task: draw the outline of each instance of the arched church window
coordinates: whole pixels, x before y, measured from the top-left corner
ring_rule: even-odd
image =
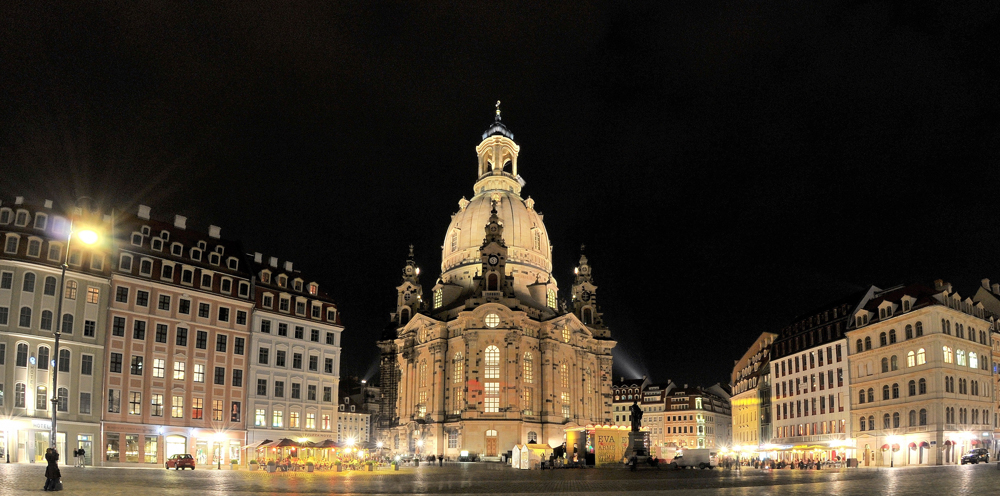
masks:
[[[497,274],[493,273],[488,275],[487,284],[487,291],[497,291],[499,288],[499,279]]]
[[[458,383],[463,382],[464,370],[464,358],[462,353],[460,352],[455,354],[453,361],[453,382]]]
[[[494,345],[489,345],[485,351],[485,379],[496,379],[500,378],[500,355],[499,348]]]
[[[442,306],[443,302],[443,290],[441,289],[437,289],[434,293],[434,308],[439,308]]]
[[[592,311],[589,307],[583,309],[583,324],[588,325],[592,324]]]
[[[571,335],[568,326],[563,326],[561,333],[562,333],[562,338],[565,343],[569,343],[570,341]]]
[[[404,325],[409,321],[410,317],[410,312],[409,308],[403,308],[400,312],[400,325]]]
[[[562,388],[569,388],[569,375],[568,368],[567,364],[564,363],[560,365],[559,371],[560,375],[560,383]]]
[[[539,230],[535,229],[533,232],[533,246],[535,250],[540,250],[541,248],[541,241],[540,234]]]
[[[550,288],[547,293],[547,306],[553,309],[557,309],[556,292]]]
[[[458,231],[456,230],[451,233],[451,252],[453,253],[457,251],[458,247]]]
[[[524,382],[528,384],[533,383],[533,357],[530,352],[526,352],[524,356],[523,370]]]
[[[422,360],[420,364],[419,377],[419,381],[420,387],[427,387],[427,365],[426,360]]]

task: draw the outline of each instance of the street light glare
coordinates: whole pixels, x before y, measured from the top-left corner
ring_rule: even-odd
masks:
[[[83,230],[78,233],[78,237],[83,243],[88,244],[93,244],[97,242],[99,237],[95,231],[91,230]]]

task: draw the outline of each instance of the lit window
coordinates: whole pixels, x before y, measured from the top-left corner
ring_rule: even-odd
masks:
[[[562,331],[562,338],[565,343],[569,343],[571,335],[570,336],[570,331],[567,326],[563,326]]]
[[[492,345],[485,349],[485,379],[496,379],[500,378],[500,362],[499,347]]]
[[[500,322],[500,319],[498,315],[493,313],[489,313],[485,318],[485,324],[487,327],[494,328],[498,326]]]

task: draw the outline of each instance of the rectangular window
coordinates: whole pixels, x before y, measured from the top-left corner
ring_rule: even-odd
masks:
[[[332,402],[332,387],[324,387],[323,390],[323,401],[326,402]]]
[[[245,339],[241,337],[234,337],[234,355],[243,355],[244,353]]]
[[[132,356],[130,367],[130,373],[133,375],[142,375],[143,371],[143,356]]]
[[[174,364],[173,378],[176,380],[184,380],[186,372],[186,362],[182,361],[175,361]]]
[[[291,399],[301,399],[301,384],[297,383],[292,383],[291,388]]]
[[[203,398],[193,398],[192,403],[192,419],[196,419],[199,420],[203,419]]]
[[[266,409],[255,409],[255,421],[254,423],[255,427],[266,427]]]
[[[277,350],[276,353],[275,367],[286,367],[286,351],[282,350]]]
[[[310,340],[313,342],[319,342],[320,340],[320,334],[319,330],[315,329],[311,330]]]
[[[208,333],[205,331],[197,331],[196,340],[196,349],[207,349],[207,339]]]
[[[107,399],[108,397],[108,413],[120,413],[121,396],[120,395],[121,391],[117,389],[109,389]]]
[[[162,417],[163,415],[163,394],[151,394],[151,416]]]
[[[125,326],[126,321],[124,317],[117,317],[117,316],[113,318],[112,336],[124,336],[124,332]]]
[[[273,411],[272,427],[283,427],[283,411],[277,410]]]
[[[89,376],[93,374],[93,356],[85,354],[81,356],[81,375]]]
[[[278,326],[278,335],[281,336],[287,336],[288,334],[288,325],[284,323],[279,323]]]
[[[165,378],[165,360],[163,359],[154,358],[153,363],[153,378]]]
[[[95,337],[96,333],[96,322],[92,320],[84,320],[84,337]]]
[[[206,368],[205,364],[194,364],[194,370],[193,381],[196,383],[205,383],[205,368]]]
[[[233,372],[232,387],[242,387],[242,377],[243,371],[240,369],[234,369]]]
[[[123,357],[122,353],[118,353],[112,352],[110,355],[109,367],[109,371],[113,373],[119,373],[122,371],[122,367]]]
[[[256,394],[259,396],[267,396],[267,379],[257,379],[257,385]]]
[[[312,401],[316,401],[317,395],[317,386],[315,385],[308,385],[307,388],[307,400]]]
[[[4,272],[0,274],[0,289],[12,289],[13,272]]]
[[[116,291],[115,301],[121,303],[128,303],[129,297],[129,287],[117,286]]]
[[[269,361],[269,349],[261,347],[259,348],[258,363],[260,364],[267,365]]]
[[[217,341],[216,352],[226,352],[227,348],[227,336],[223,334],[217,334]]]
[[[190,300],[180,299],[179,304],[178,313],[180,314],[189,315],[190,313],[191,304]]]
[[[236,316],[236,324],[239,325],[246,325],[247,321],[247,315],[248,315],[246,311],[238,310],[237,309]]]
[[[326,358],[324,364],[324,372],[330,374],[334,373],[333,372],[333,359],[331,358]]]
[[[265,320],[261,320],[260,329],[261,333],[270,333],[271,331],[271,321],[269,320],[263,319]]]
[[[160,294],[158,300],[158,309],[161,310],[170,311],[171,297],[172,296]]]
[[[213,421],[223,421],[223,400],[213,400],[213,418],[212,416]]]
[[[99,302],[100,296],[100,289],[92,286],[88,286],[87,295],[87,300],[86,298],[87,303],[96,304]]]
[[[280,398],[284,397],[284,381],[274,381],[274,397]]]
[[[330,345],[334,345],[335,343],[335,336],[333,332],[327,332],[325,336],[326,340],[326,344]]]
[[[241,422],[241,402],[233,401],[231,405],[230,421],[236,423]]]
[[[184,396],[172,396],[172,405],[171,418],[183,418],[184,414]]]
[[[131,415],[141,415],[141,402],[142,392],[130,392],[129,413]]]
[[[495,382],[484,383],[484,409],[485,413],[495,413],[499,412],[499,404],[500,396],[499,383]]]
[[[80,395],[79,413],[83,415],[91,415],[91,393],[87,392],[81,392]]]
[[[297,429],[300,427],[300,423],[299,412],[290,412],[289,419],[289,428],[293,429]]]
[[[198,317],[204,318],[208,318],[210,314],[210,305],[207,303],[199,303],[198,308]]]
[[[0,325],[6,326],[9,322],[9,307],[0,307]]]
[[[225,385],[225,367],[215,367],[214,380],[214,384],[219,385]]]
[[[219,322],[229,322],[229,319],[230,309],[225,307],[219,307],[218,318]]]
[[[301,353],[293,353],[293,361],[292,368],[301,370],[303,365],[302,360],[303,362],[302,357],[303,358]]]
[[[312,371],[318,371],[318,357],[314,355],[310,355],[309,358],[309,370]]]
[[[306,421],[305,428],[308,429],[314,429],[316,428],[315,421],[315,414],[313,413],[307,413],[306,416]]]
[[[149,300],[149,292],[142,290],[137,290],[136,297],[136,305],[145,307],[148,306]]]
[[[175,342],[176,346],[187,346],[187,342],[188,330],[185,328],[177,328],[176,334],[176,338]]]
[[[304,339],[304,328],[301,326],[295,326],[295,330],[294,335],[295,339]]]
[[[155,338],[155,342],[160,343],[167,343],[168,326],[165,324],[156,324]]]
[[[140,341],[145,339],[146,323],[145,321],[135,320],[133,328],[133,339],[136,340],[140,340]]]

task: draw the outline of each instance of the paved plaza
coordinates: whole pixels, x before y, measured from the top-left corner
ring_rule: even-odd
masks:
[[[815,471],[787,470],[771,471],[745,470],[740,473],[721,470],[643,470],[635,473],[622,469],[572,469],[540,471],[518,471],[503,465],[479,463],[404,468],[398,471],[328,473],[275,473],[202,469],[178,472],[151,468],[62,468],[65,495],[147,495],[312,494],[447,494],[451,495],[514,494],[599,494],[754,495],[866,496],[939,494],[946,495],[991,495],[1000,484],[1000,471],[995,463],[963,466],[887,469],[850,469]],[[41,494],[44,465],[0,464],[0,495]]]

